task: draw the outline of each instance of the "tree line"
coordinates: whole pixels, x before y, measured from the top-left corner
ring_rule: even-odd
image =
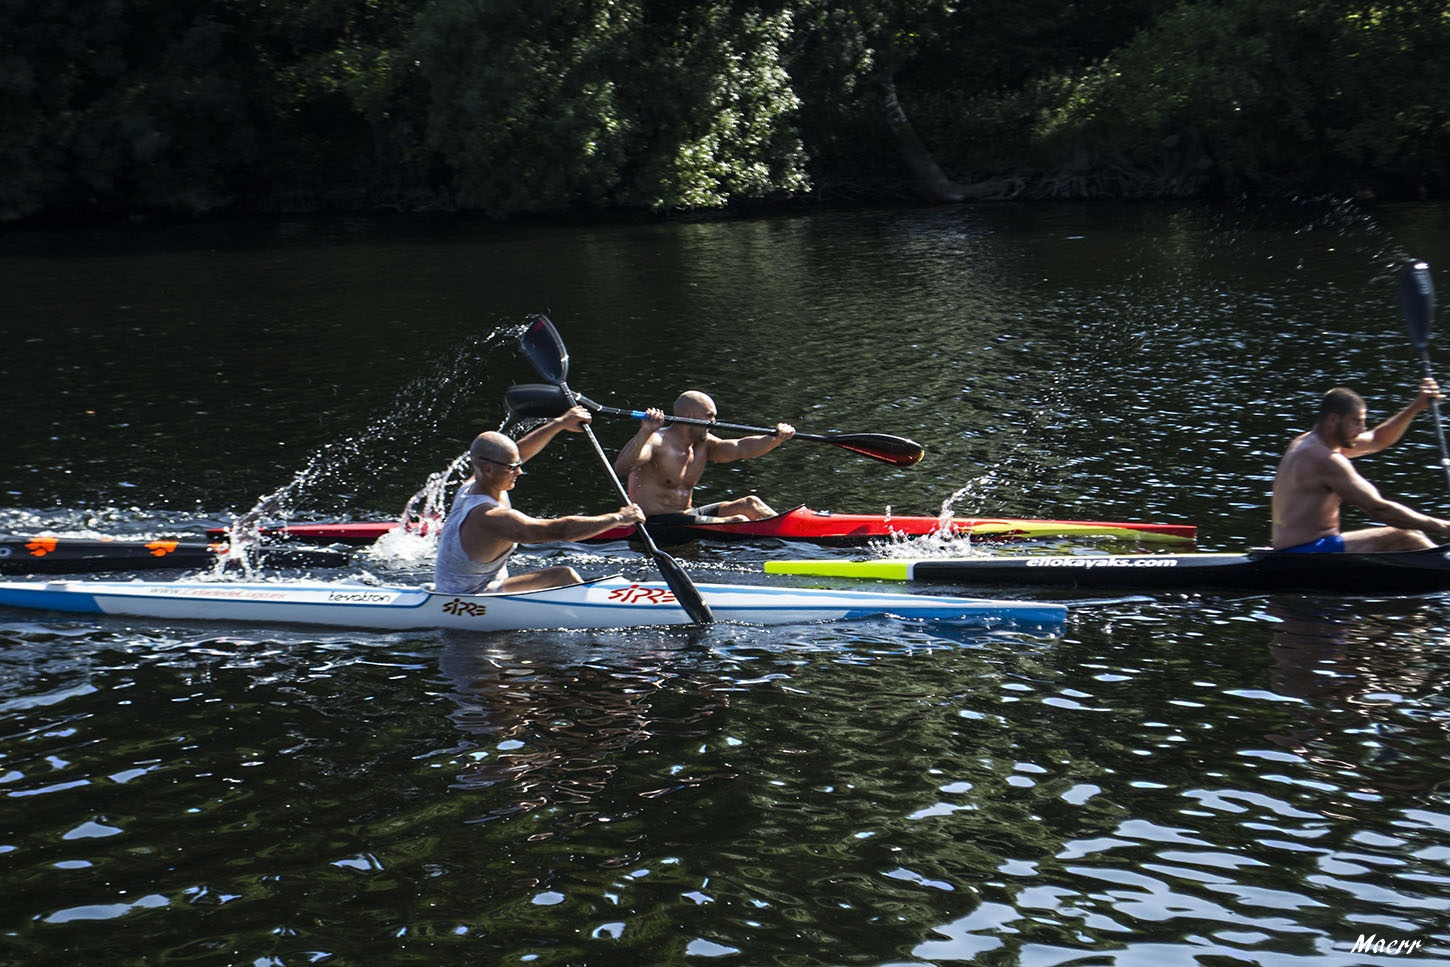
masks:
[[[1450,7],[1445,2],[1296,0],[619,0],[0,0],[0,220],[251,212],[467,210],[496,215],[622,210],[673,212],[783,203],[893,199],[1237,197],[1330,194],[1386,198],[1442,198],[1450,194],[1450,122],[1442,93],[1450,87]]]

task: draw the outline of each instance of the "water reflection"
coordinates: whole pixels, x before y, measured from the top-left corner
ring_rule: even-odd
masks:
[[[635,818],[642,802],[729,777],[721,773],[701,773],[683,762],[673,765],[655,788],[611,790],[611,782],[630,756],[648,755],[659,742],[701,741],[719,726],[714,719],[729,706],[729,688],[721,681],[694,672],[678,651],[668,649],[590,656],[585,642],[528,638],[505,645],[484,645],[476,637],[452,636],[439,658],[439,670],[448,685],[447,697],[458,705],[448,716],[462,737],[458,745],[440,752],[459,763],[454,789],[496,793],[479,800],[488,807],[470,821],[485,822],[538,810],[552,810],[551,830],[534,838],[548,838],[599,823]]]
[[[1268,683],[1276,694],[1303,701],[1299,722],[1267,738],[1290,751],[1336,782],[1352,774],[1356,793],[1338,805],[1355,812],[1363,808],[1363,794],[1417,795],[1437,787],[1441,778],[1416,769],[1396,769],[1396,763],[1413,761],[1423,753],[1413,747],[1430,740],[1443,740],[1443,727],[1413,712],[1415,703],[1444,689],[1444,668],[1429,654],[1447,644],[1442,601],[1436,597],[1353,601],[1279,595],[1271,597],[1264,612],[1278,622],[1268,647],[1272,661]]]

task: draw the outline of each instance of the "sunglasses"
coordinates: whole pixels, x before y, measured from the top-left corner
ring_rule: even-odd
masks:
[[[521,476],[524,472],[522,469],[523,461],[511,463],[506,463],[488,458],[480,458],[485,462],[493,464],[504,468],[509,471],[519,473]]]

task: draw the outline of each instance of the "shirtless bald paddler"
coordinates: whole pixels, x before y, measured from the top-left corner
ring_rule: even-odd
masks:
[[[792,425],[777,423],[775,433],[728,439],[716,437],[707,426],[669,422],[662,410],[651,408],[636,435],[622,448],[613,465],[620,476],[628,478],[629,497],[643,509],[648,519],[658,523],[727,522],[764,519],[776,513],[763,499],[753,495],[722,501],[697,508],[693,506],[693,493],[708,464],[758,457],[770,452],[796,435]],[[717,418],[716,405],[706,393],[688,390],[674,402],[674,416],[711,421]]]

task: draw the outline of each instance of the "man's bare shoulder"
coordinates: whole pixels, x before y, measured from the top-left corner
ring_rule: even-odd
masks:
[[[1276,470],[1275,481],[1276,487],[1302,487],[1312,485],[1321,476],[1330,452],[1312,433],[1306,433],[1294,439],[1286,449]]]
[[[487,531],[514,521],[526,519],[526,515],[520,513],[508,504],[493,503],[479,505],[470,510],[464,520],[462,526],[481,532]]]
[[[704,442],[705,451],[707,455],[713,455],[723,449],[727,449],[736,445],[736,439],[728,439],[721,438],[712,433],[707,433]]]
[[[1303,483],[1314,483],[1357,473],[1349,457],[1338,450],[1328,446],[1314,434],[1309,433],[1295,440],[1287,450],[1281,462],[1279,472],[1281,476],[1288,476]]]
[[[1327,460],[1333,455],[1333,451],[1313,432],[1307,432],[1295,438],[1286,449],[1282,462],[1302,464]]]

